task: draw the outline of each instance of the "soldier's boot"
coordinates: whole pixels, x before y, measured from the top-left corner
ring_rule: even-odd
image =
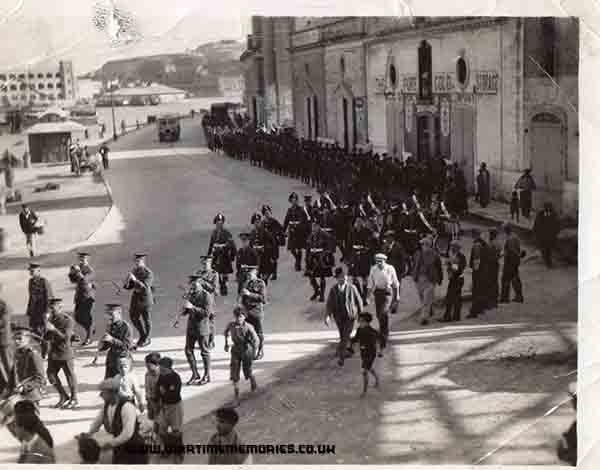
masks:
[[[255,378],[253,374],[250,378],[251,388],[252,391],[256,391],[257,389],[257,383]]]
[[[361,394],[361,398],[366,396],[368,385],[368,375],[367,371],[364,371],[363,374],[363,390]]]
[[[54,408],[62,408],[65,404],[69,402],[70,398],[66,392],[62,384],[58,378],[58,377],[52,379],[52,384],[55,388],[59,394],[59,400],[54,406]]]
[[[316,279],[312,277],[310,277],[310,282],[313,289],[313,294],[310,298],[311,302],[312,301],[316,300],[319,296],[319,286],[317,283]]]
[[[295,270],[298,272],[302,271],[301,270],[302,256],[302,252],[301,250],[297,250],[294,254],[295,260]]]
[[[204,373],[202,379],[197,383],[200,385],[204,385],[210,383],[210,356],[202,356],[203,365],[204,369]]]
[[[326,282],[325,278],[321,278],[320,282],[319,291],[319,300],[320,302],[324,302],[325,300],[324,298],[325,294]]]
[[[186,384],[191,385],[195,382],[199,380],[200,378],[197,367],[197,362],[193,351],[186,350],[185,353],[187,359],[190,366],[191,372],[192,370],[192,375],[191,377]]]

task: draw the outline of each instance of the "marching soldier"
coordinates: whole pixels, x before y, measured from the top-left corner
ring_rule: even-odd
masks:
[[[89,262],[89,253],[82,252],[78,253],[79,259],[79,264],[71,266],[68,277],[71,283],[76,285],[74,300],[75,309],[74,314],[74,318],[77,323],[84,328],[86,336],[82,344],[84,346],[90,344],[91,340],[93,321],[92,310],[95,300],[94,271]]]
[[[265,227],[260,214],[256,213],[251,217],[251,222],[254,227],[250,235],[251,239],[251,245],[257,252],[259,261],[258,266],[259,277],[267,284],[269,279],[274,271],[274,266],[276,259],[277,242],[269,231]]]
[[[314,204],[312,199],[312,195],[308,194],[307,193],[304,197],[304,209],[308,217],[309,221],[311,221],[316,217],[318,216],[318,212],[317,208]]]
[[[199,258],[203,264],[194,274],[200,276],[204,285],[206,290],[210,292],[211,294],[216,295],[218,282],[218,274],[212,267],[212,256],[204,255]]]
[[[43,361],[39,353],[30,345],[31,337],[38,341],[42,339],[32,331],[32,329],[24,327],[15,327],[13,331],[16,347],[14,360],[9,382],[9,389],[15,393],[19,393],[25,400],[29,400],[34,403],[35,407],[39,410],[39,402],[42,397],[42,391],[45,385],[45,372],[43,368]]]
[[[353,222],[353,208],[344,200],[340,200],[334,213],[335,223],[334,228],[336,243],[339,247],[342,253],[342,263],[348,260],[350,256],[350,251],[348,245],[348,235],[351,230]]]
[[[312,231],[308,238],[307,243],[306,275],[309,277],[314,292],[310,299],[312,301],[318,298],[320,302],[324,302],[326,283],[326,277],[333,277],[333,268],[335,264],[334,254],[335,250],[335,239],[322,229],[319,219],[315,217],[312,221]],[[319,277],[319,283],[316,282]]]
[[[53,296],[51,286],[48,280],[41,276],[40,264],[30,262],[29,266],[30,278],[28,287],[29,297],[26,313],[29,319],[29,327],[38,337],[43,338],[45,334],[45,315],[49,308],[49,299]],[[41,344],[41,352],[42,358],[46,358],[47,348],[46,342],[42,339]]]
[[[210,363],[211,337],[211,324],[214,324],[214,295],[205,287],[209,287],[204,283],[201,275],[194,274],[189,276],[192,284],[189,292],[186,297],[186,303],[182,311],[174,322],[173,326],[177,327],[180,316],[188,316],[186,335],[185,354],[191,369],[192,375],[186,385],[196,384],[200,385],[204,385],[210,382]],[[202,379],[198,372],[196,359],[194,351],[196,343],[198,344],[200,349],[204,370]]]
[[[367,281],[378,243],[377,236],[367,226],[364,218],[360,217],[356,219],[354,227],[350,232],[348,245],[350,250],[349,269],[349,273],[360,292],[366,305],[368,304],[367,297]],[[359,279],[363,280],[361,286]]]
[[[259,339],[259,343],[256,353],[256,359],[261,359],[264,355],[263,351],[264,339],[263,329],[264,311],[264,306],[266,302],[266,283],[258,277],[258,271],[257,266],[246,266],[247,274],[247,279],[241,291],[239,304],[243,307],[246,314],[246,319],[253,327]]]
[[[309,224],[309,216],[302,206],[298,206],[298,196],[295,192],[289,195],[288,201],[292,204],[287,211],[283,227],[284,233],[288,233],[288,242],[287,249],[291,252],[295,259],[295,269],[297,272],[301,271],[302,255],[302,251],[305,247]]]
[[[134,255],[135,262],[135,266],[128,275],[124,284],[123,288],[127,290],[132,290],[129,314],[134,327],[138,330],[139,338],[137,344],[133,349],[148,346],[151,342],[150,338],[152,325],[151,315],[152,307],[154,300],[153,288],[154,274],[146,265],[147,253],[138,253]]]
[[[250,240],[251,234],[248,232],[242,232],[239,236],[242,242],[242,245],[239,249],[236,256],[236,275],[238,283],[238,295],[240,295],[246,280],[247,271],[244,268],[244,266],[258,266],[259,258],[257,251],[250,245]]]
[[[78,406],[77,391],[77,381],[74,364],[74,352],[71,340],[74,328],[74,319],[62,311],[62,299],[58,298],[50,298],[50,309],[47,316],[46,333],[46,338],[50,347],[48,358],[47,376],[49,381],[56,389],[59,395],[59,400],[53,408],[66,408],[73,409]],[[70,397],[66,392],[58,375],[61,370],[65,374],[70,391]]]
[[[228,293],[227,284],[229,274],[233,274],[233,264],[236,254],[236,248],[235,243],[231,234],[228,230],[224,228],[225,218],[223,214],[220,213],[215,216],[213,223],[217,226],[211,235],[207,255],[212,256],[214,269],[219,275],[220,294],[225,297]]]
[[[272,208],[268,205],[263,205],[261,209],[263,217],[263,226],[271,235],[274,240],[273,253],[273,269],[272,280],[276,280],[278,271],[278,261],[280,254],[280,247],[285,245],[285,233],[283,227],[279,222],[279,221],[272,216]]]
[[[120,373],[120,359],[124,357],[129,357],[132,346],[132,334],[130,326],[122,319],[122,307],[120,304],[110,303],[106,305],[106,312],[108,327],[107,332],[100,341],[99,351],[107,351],[105,367],[105,379],[112,378]]]

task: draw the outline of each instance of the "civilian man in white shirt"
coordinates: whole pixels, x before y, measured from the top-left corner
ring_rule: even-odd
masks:
[[[383,356],[382,350],[386,348],[389,335],[389,314],[391,307],[395,310],[400,294],[400,285],[396,271],[394,267],[386,263],[387,257],[385,254],[379,253],[375,255],[375,265],[371,268],[368,280],[368,292],[367,297],[373,294],[375,302],[376,313],[382,338],[379,356]]]

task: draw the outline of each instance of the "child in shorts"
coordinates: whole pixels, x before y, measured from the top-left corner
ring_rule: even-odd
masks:
[[[377,354],[377,343],[381,347],[381,334],[374,328],[370,324],[373,318],[370,313],[364,312],[359,315],[359,326],[354,336],[351,340],[351,346],[358,342],[360,347],[362,372],[363,378],[363,390],[361,397],[366,396],[369,379],[368,374],[372,374],[375,380],[374,387],[378,388],[379,384],[379,379],[373,367],[374,361]]]

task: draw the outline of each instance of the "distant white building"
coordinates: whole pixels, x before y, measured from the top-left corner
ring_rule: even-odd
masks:
[[[11,106],[42,105],[69,104],[75,102],[78,97],[77,83],[71,61],[60,61],[55,69],[42,69],[32,68],[24,70],[5,72],[0,72],[0,103]]]
[[[238,75],[236,76],[223,76],[219,77],[219,90],[223,96],[237,95],[243,95],[245,88],[245,81],[243,75]]]
[[[78,79],[77,82],[78,91],[77,95],[79,99],[91,100],[95,96],[99,95],[102,91],[102,82],[89,79]]]

